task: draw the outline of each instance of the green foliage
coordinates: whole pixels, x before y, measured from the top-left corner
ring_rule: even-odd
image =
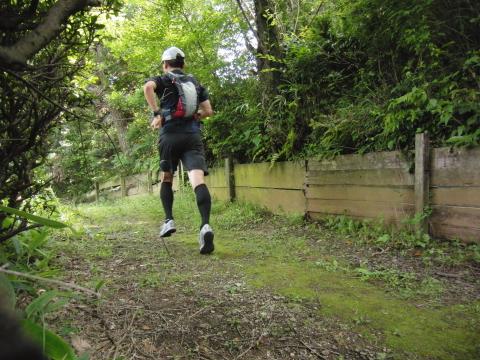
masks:
[[[479,6],[464,0],[453,3],[431,0],[399,2],[394,1],[360,0],[354,2],[331,2],[326,10],[314,22],[311,28],[305,28],[298,40],[290,44],[287,59],[287,72],[291,81],[284,89],[286,96],[298,97],[300,103],[294,117],[308,130],[303,153],[308,155],[374,151],[378,150],[411,149],[414,145],[414,133],[428,130],[435,145],[478,145],[479,125],[478,49],[480,42],[475,30]]]
[[[229,128],[233,119],[230,110],[238,106],[247,84],[239,79],[246,79],[250,59],[248,53],[238,43],[243,26],[235,4],[217,0],[202,2],[191,1],[173,2],[164,0],[155,2],[140,0],[133,0],[126,3],[120,16],[105,22],[102,41],[91,54],[87,66],[76,81],[78,88],[91,91],[95,107],[86,108],[85,114],[96,123],[69,124],[62,132],[63,144],[57,151],[60,177],[55,189],[59,194],[73,198],[92,189],[94,181],[104,181],[120,173],[126,175],[142,171],[158,169],[157,131],[150,130],[151,113],[145,101],[142,87],[145,79],[162,74],[161,55],[165,48],[176,45],[186,52],[186,71],[195,74],[199,81],[207,87],[218,116],[214,126],[226,124]],[[211,158],[236,151],[228,140],[224,144],[213,141],[213,147],[206,149]],[[256,126],[254,122],[237,121],[237,131],[227,137],[231,140],[241,134],[238,144],[251,139],[244,131]],[[262,145],[258,135],[252,142],[257,146],[244,157],[252,157]],[[121,134],[116,122],[119,118],[123,119],[125,133]],[[224,135],[212,130],[207,137],[218,139]],[[123,149],[119,144],[120,135],[125,137],[128,149]],[[233,86],[238,89],[235,98],[232,93]],[[204,127],[214,129],[207,120]],[[117,152],[112,146],[112,140],[116,144]],[[106,132],[95,124],[100,123]],[[243,147],[235,154],[242,154]],[[233,98],[232,107],[227,106]],[[252,134],[259,130],[250,130]]]
[[[4,49],[15,49],[16,44],[22,47],[23,51],[12,50],[5,53],[2,57],[0,77],[0,179],[0,204],[33,213],[35,206],[44,195],[43,190],[48,187],[52,177],[46,166],[55,156],[50,153],[62,145],[62,126],[66,124],[72,126],[80,120],[75,110],[87,107],[90,99],[83,90],[76,86],[75,77],[86,62],[86,55],[91,45],[98,40],[99,19],[118,10],[120,2],[116,0],[104,0],[95,10],[91,11],[93,3],[83,2],[77,4],[67,11],[60,10],[55,1],[42,0],[29,3],[22,1],[12,1],[2,2],[0,9],[1,19],[10,19],[10,24],[3,24],[0,28],[0,46]],[[7,240],[19,232],[27,229],[27,221],[16,221],[7,226],[0,227],[0,242]],[[21,57],[24,53],[28,58],[18,63],[4,58],[6,53]],[[28,40],[32,34],[43,40],[39,42]],[[4,211],[0,215],[0,223],[4,222]],[[38,26],[47,22],[49,26]]]
[[[382,251],[393,250],[399,251],[404,254],[409,254],[415,256],[420,256],[425,263],[435,262],[448,265],[456,265],[467,262],[480,263],[479,246],[475,244],[464,244],[459,242],[451,241],[442,242],[432,239],[428,234],[416,229],[415,225],[430,213],[428,208],[424,213],[411,218],[404,221],[401,227],[387,226],[382,219],[370,220],[371,219],[359,220],[353,219],[346,216],[329,216],[323,221],[323,225],[327,228],[345,236],[355,242],[370,245]]]
[[[63,223],[43,217],[28,213],[27,212],[8,207],[0,205],[0,211],[4,212],[8,214],[15,215],[26,219],[32,222],[49,227],[58,229],[67,227],[67,225]],[[7,218],[3,221],[8,221]]]
[[[26,333],[43,348],[45,353],[50,359],[55,360],[76,360],[77,358],[74,353],[73,349],[61,338],[57,335],[44,327],[36,323],[29,320],[23,320],[22,323],[23,328]]]
[[[262,120],[262,114],[261,105],[255,92],[259,90],[258,85],[253,79],[237,81],[236,83],[223,87],[222,92],[213,101],[217,110],[214,116],[204,121],[204,132],[207,155],[211,162],[222,159],[231,155],[236,159],[241,162],[264,159],[268,157],[268,146],[269,140],[264,131],[264,124]]]
[[[47,328],[45,317],[49,314],[57,312],[65,307],[73,296],[71,292],[61,292],[56,290],[39,292],[37,283],[20,276],[0,274],[0,294],[7,299],[9,308],[24,315],[22,326],[27,335],[39,344],[49,358],[53,360],[68,359],[77,359],[71,347],[61,338]],[[21,232],[13,237],[7,242],[0,244],[0,263],[16,271],[49,278],[59,272],[51,266],[51,260],[57,255],[48,245],[50,232],[48,228],[59,230],[68,226],[64,223],[0,205],[0,210],[8,214],[24,218],[32,222],[49,227]],[[17,293],[32,299],[25,308],[15,308],[16,304]],[[4,222],[14,221],[12,217],[6,217]]]
[[[16,295],[13,286],[10,281],[4,274],[0,274],[0,295],[2,296],[2,300],[7,302],[5,305],[8,310],[12,310],[15,308],[16,302]]]
[[[61,309],[67,304],[69,300],[68,298],[72,296],[70,293],[64,293],[57,291],[46,291],[33,300],[25,309],[26,318],[35,322],[38,322],[42,320],[46,314],[57,311]]]
[[[441,282],[431,277],[427,277],[419,281],[416,274],[411,272],[405,272],[395,269],[385,268],[387,269],[379,269],[371,270],[365,266],[361,266],[354,270],[360,277],[363,281],[382,281],[389,289],[397,291],[401,295],[407,297],[411,296],[413,294],[426,296],[424,295],[432,296],[440,294],[443,290]]]
[[[216,0],[197,2],[190,0],[183,2],[131,0],[125,3],[121,16],[106,22],[103,34],[103,51],[95,51],[81,79],[76,80],[80,88],[102,87],[103,105],[85,112],[105,124],[109,137],[93,124],[70,124],[62,134],[65,140],[59,151],[60,166],[65,176],[57,191],[72,198],[91,189],[95,180],[105,180],[119,173],[126,174],[158,168],[157,132],[149,129],[150,114],[141,89],[145,79],[162,73],[160,55],[167,46],[177,45],[186,52],[186,71],[194,74],[208,88],[215,115],[203,121],[207,160],[211,165],[230,155],[241,162],[286,160],[307,157],[389,150],[409,150],[413,148],[415,133],[429,131],[434,146],[474,146],[480,144],[480,49],[478,30],[480,4],[471,1],[419,0],[398,1],[392,0],[319,1],[315,0],[294,4],[280,1],[275,3],[275,12],[269,11],[266,15],[275,33],[281,54],[261,54],[245,47],[244,40],[250,39],[249,28],[235,3]],[[129,125],[125,135],[130,148],[119,155],[112,148],[110,138],[117,142],[118,131],[106,114],[106,108],[118,110]],[[275,89],[265,89],[264,72],[275,73],[279,80]],[[273,66],[258,73],[261,61]]]

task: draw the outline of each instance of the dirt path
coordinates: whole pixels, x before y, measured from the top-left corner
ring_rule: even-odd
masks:
[[[74,218],[87,230],[81,238],[57,240],[55,244],[61,253],[58,262],[64,269],[65,278],[92,288],[100,281],[104,282],[102,299],[95,305],[76,302],[56,320],[57,331],[77,341],[82,340],[94,359],[332,359],[477,358],[480,305],[476,297],[475,283],[467,301],[444,301],[450,285],[442,284],[441,291],[434,290],[421,296],[400,297],[383,284],[374,284],[363,281],[349,270],[346,262],[353,251],[342,251],[341,246],[316,228],[303,224],[300,220],[273,217],[246,206],[215,204],[212,223],[216,231],[216,252],[210,256],[199,256],[197,246],[197,217],[192,198],[176,195],[175,212],[178,232],[163,243],[157,235],[162,212],[155,197],[128,199],[109,205],[81,207]]]

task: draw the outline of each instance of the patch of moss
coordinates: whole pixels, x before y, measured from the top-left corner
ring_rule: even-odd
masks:
[[[230,232],[219,231],[215,230],[215,242],[214,240],[215,249],[212,257],[222,260],[224,259],[226,260],[245,257],[244,256],[248,255],[248,250],[244,247],[239,244],[235,240],[234,234]],[[172,235],[177,238],[173,240],[180,242],[186,246],[193,251],[198,251],[198,234],[194,233],[196,234],[190,235],[181,235],[183,236]]]
[[[382,332],[385,344],[398,352],[413,353],[424,358],[447,359],[478,359],[480,355],[480,335],[478,323],[479,314],[476,310],[480,302],[466,306],[459,305],[435,308],[417,307],[411,303],[389,294],[374,286],[340,272],[331,272],[320,269],[309,263],[296,261],[282,262],[270,259],[247,267],[251,285],[262,287],[266,287],[292,299],[316,299],[321,303],[321,314],[338,317],[351,323],[355,330],[367,334],[375,330]],[[478,321],[471,321],[473,316]]]

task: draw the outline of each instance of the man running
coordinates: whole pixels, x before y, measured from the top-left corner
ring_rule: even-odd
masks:
[[[160,237],[167,237],[176,231],[172,210],[174,197],[172,187],[173,175],[176,170],[180,159],[188,172],[189,181],[196,195],[196,200],[201,217],[201,224],[199,236],[200,254],[208,254],[214,251],[214,233],[209,224],[211,205],[211,197],[208,189],[204,181],[204,176],[208,174],[200,131],[200,119],[211,116],[213,112],[208,96],[208,92],[192,75],[186,75],[183,71],[185,63],[185,53],[176,47],[171,47],[164,51],[161,59],[164,75],[149,78],[144,85],[144,95],[149,106],[153,112],[152,129],[160,129],[159,149],[160,155],[160,169],[162,173],[160,196],[164,210],[166,219],[160,231]],[[155,93],[161,102],[159,107],[155,98]]]

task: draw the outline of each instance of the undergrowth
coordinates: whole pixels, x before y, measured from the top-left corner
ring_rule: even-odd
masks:
[[[466,244],[456,240],[446,241],[432,238],[429,234],[414,228],[419,220],[418,218],[413,218],[403,221],[400,227],[391,226],[387,226],[382,219],[368,219],[358,220],[343,216],[329,216],[323,221],[323,226],[349,238],[354,243],[372,246],[382,252],[394,250],[398,251],[403,255],[410,255],[421,258],[426,264],[431,263],[438,263],[450,266],[464,264],[469,262],[480,264],[480,248],[478,244]]]
[[[52,286],[49,280],[57,281],[63,270],[54,261],[59,254],[52,245],[52,229],[41,228],[23,232],[13,237],[8,241],[0,245],[0,263],[2,268],[8,274],[0,273],[0,304],[2,312],[15,314],[24,332],[37,343],[49,359],[58,360],[62,359],[67,360],[87,359],[87,357],[77,357],[72,348],[64,339],[52,331],[51,322],[72,302],[86,300],[82,295],[72,291],[57,290],[58,283]],[[41,218],[38,220],[48,223],[48,219]],[[63,336],[67,334],[59,332]],[[75,237],[73,233],[70,237]]]

